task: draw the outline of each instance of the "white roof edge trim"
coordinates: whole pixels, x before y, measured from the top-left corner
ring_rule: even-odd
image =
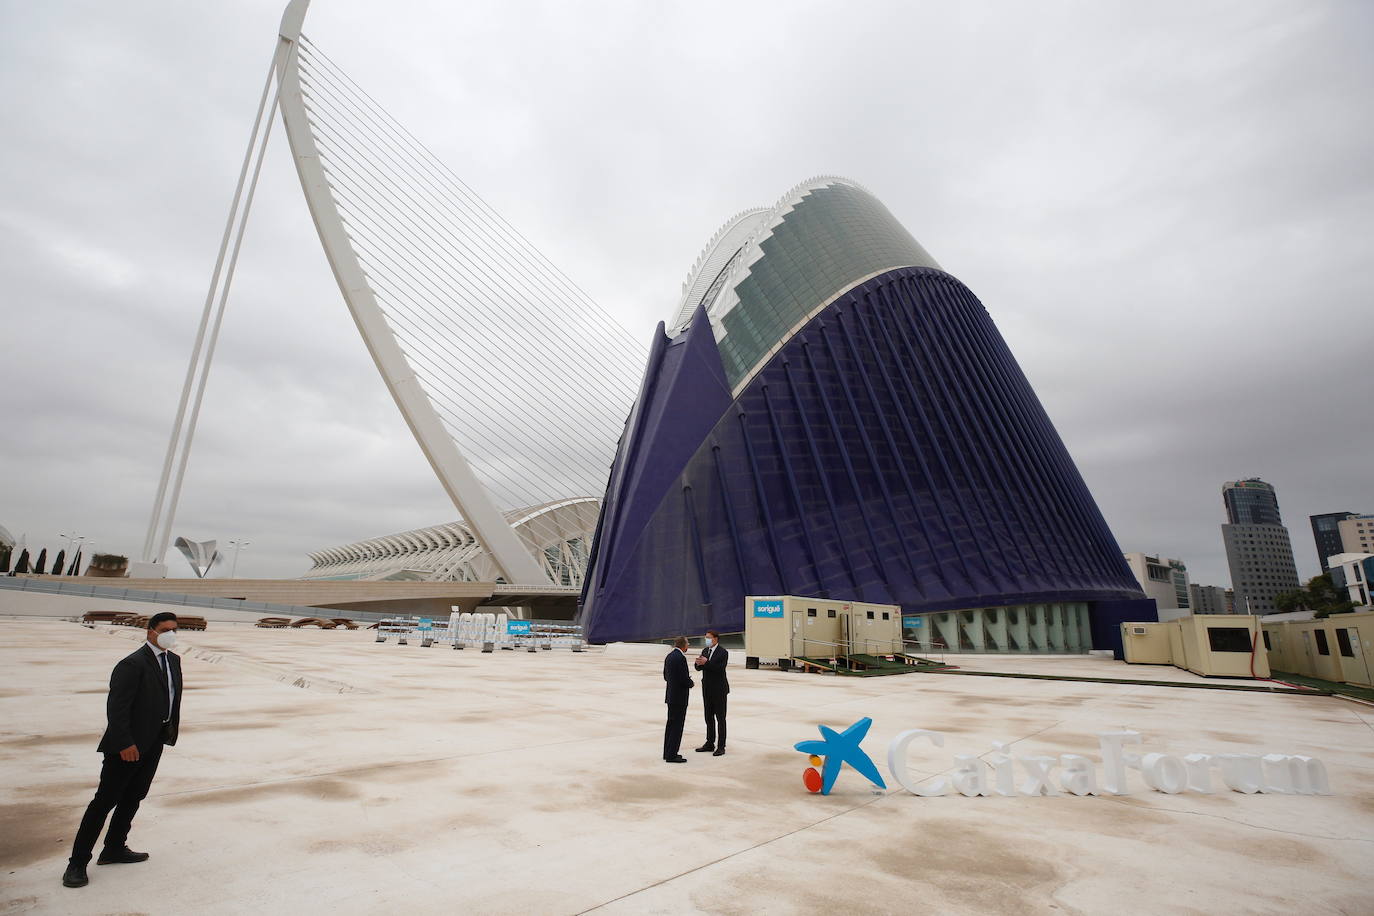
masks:
[[[669,336],[674,337],[688,324],[701,296],[705,294],[717,276],[742,249],[751,248],[734,266],[714,301],[706,304],[718,339],[723,335],[718,321],[733,308],[737,301],[733,288],[748,274],[747,267],[759,259],[758,247],[802,199],[812,191],[838,184],[844,184],[876,197],[866,186],[843,176],[821,174],[790,187],[772,206],[740,211],[713,234],[689,271],[673,320],[669,326]]]

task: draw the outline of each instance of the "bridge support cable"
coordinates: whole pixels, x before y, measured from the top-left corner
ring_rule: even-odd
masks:
[[[182,485],[207,380],[252,201],[279,99],[280,86],[273,92],[274,78],[289,47],[279,42],[270,64],[218,251],[161,472],[141,556],[148,563],[162,563],[169,544]],[[189,420],[186,413],[191,404]]]
[[[561,509],[601,497],[646,356],[645,349],[316,46],[300,33],[309,0],[290,0],[285,11],[214,268],[157,490],[142,558],[161,563],[167,549],[209,373],[275,113],[280,111],[307,204],[340,291],[389,391],[430,464],[491,565],[485,575],[520,584],[577,584],[588,546],[586,511]],[[469,548],[455,548],[433,575],[473,575]]]
[[[578,497],[601,497],[647,353],[633,339],[300,31],[308,0],[291,0],[279,36],[295,53],[278,66],[282,116],[307,202],[344,299],[396,403],[469,530],[510,584],[570,584],[587,549],[585,523],[578,514],[550,509]],[[445,557],[431,556],[435,575],[470,575],[469,554],[436,535]]]
[[[389,323],[455,436],[503,505],[532,504],[574,493],[600,493],[645,355],[603,313],[438,162],[303,37],[299,70],[304,100],[336,206]],[[512,427],[519,430],[520,449],[509,449]],[[546,453],[562,445],[555,461]]]

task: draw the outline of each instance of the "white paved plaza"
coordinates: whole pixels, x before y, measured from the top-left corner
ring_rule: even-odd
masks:
[[[723,757],[691,753],[703,734],[698,696],[689,713],[684,766],[662,764],[662,651],[631,646],[593,652],[496,653],[375,644],[371,632],[267,630],[220,622],[183,638],[185,694],[180,743],[166,753],[129,845],[153,855],[147,864],[91,867],[89,887],[68,890],[59,883],[75,827],[96,783],[108,672],[142,634],[61,621],[6,617],[0,628],[0,914],[17,913],[647,913],[1369,913],[1374,904],[1374,708],[1341,699],[1143,686],[923,674],[862,680],[731,668],[730,751]],[[866,715],[875,721],[864,747],[885,773],[887,742],[903,729],[924,727],[947,734],[945,748],[913,748],[914,776],[950,770],[953,754],[984,754],[995,740],[1013,740],[1015,754],[1098,754],[1096,733],[1130,728],[1143,733],[1145,752],[1306,753],[1326,761],[1333,795],[1159,794],[1133,774],[1131,794],[1119,797],[917,798],[893,784],[878,796],[849,768],[827,798],[805,792],[796,741],[817,737],[817,723],[842,728]],[[1198,681],[1186,673],[1093,660],[1016,659],[1001,669]],[[997,658],[969,664],[997,670]]]

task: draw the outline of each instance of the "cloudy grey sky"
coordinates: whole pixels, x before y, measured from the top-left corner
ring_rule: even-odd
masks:
[[[1374,512],[1374,327],[1374,120],[1374,5],[1361,2],[949,3],[569,3],[315,0],[305,32],[640,340],[672,309],[689,264],[722,221],[816,173],[845,174],[872,189],[938,260],[982,297],[1045,404],[1123,547],[1184,558],[1195,582],[1227,584],[1219,488],[1224,480],[1258,475],[1276,485],[1304,577],[1318,569],[1306,516],[1343,509]],[[283,2],[27,2],[0,0],[0,391],[0,526],[54,548],[73,527],[102,550],[137,554],[215,252]],[[279,133],[270,149],[204,409],[176,532],[194,538],[249,538],[239,575],[298,576],[309,549],[452,519],[455,514],[383,387],[333,283]]]

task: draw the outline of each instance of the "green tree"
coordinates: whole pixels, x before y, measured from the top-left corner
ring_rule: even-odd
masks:
[[[1275,607],[1282,612],[1287,612],[1304,610],[1312,612],[1315,618],[1320,619],[1333,614],[1351,612],[1355,606],[1343,589],[1336,588],[1329,573],[1324,573],[1310,579],[1302,589],[1281,593],[1275,596]]]

